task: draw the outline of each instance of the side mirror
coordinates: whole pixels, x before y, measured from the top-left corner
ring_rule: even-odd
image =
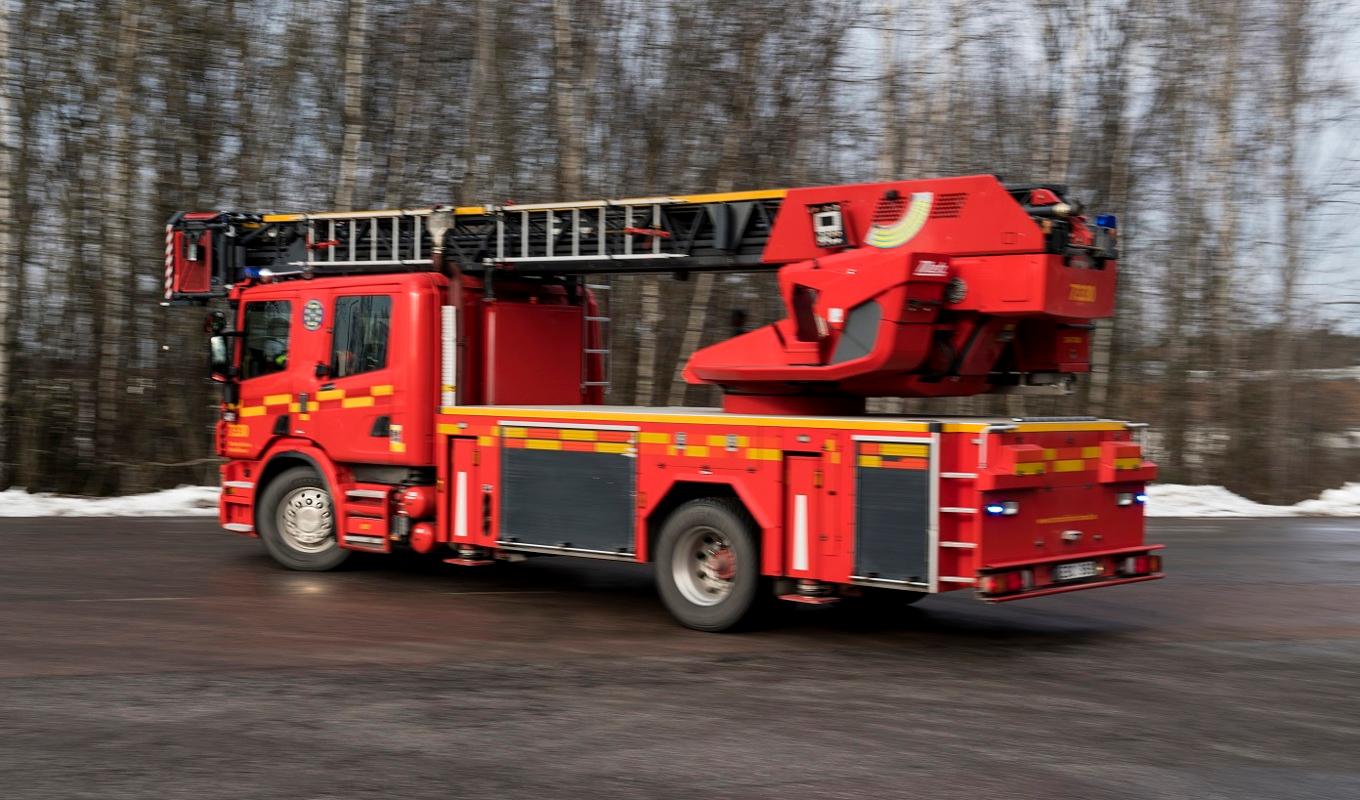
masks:
[[[217,382],[226,382],[230,376],[231,366],[231,351],[228,336],[220,334],[209,337],[209,358],[211,379]]]
[[[226,316],[221,310],[214,310],[207,315],[204,322],[204,329],[206,333],[213,334],[218,334],[223,332],[226,328]]]

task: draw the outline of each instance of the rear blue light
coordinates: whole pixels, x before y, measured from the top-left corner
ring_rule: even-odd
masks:
[[[985,506],[985,510],[987,514],[995,516],[1002,515],[1005,513],[1005,508],[1003,504],[997,503],[993,503]]]
[[[1140,492],[1135,495],[1135,502],[1142,504],[1146,504],[1148,496],[1145,492]]]
[[[1117,228],[1117,219],[1115,215],[1111,214],[1101,214],[1096,216],[1095,221],[1096,226],[1104,228],[1114,229]]]

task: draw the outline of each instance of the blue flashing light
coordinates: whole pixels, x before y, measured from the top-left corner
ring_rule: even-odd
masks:
[[[997,503],[992,503],[985,506],[985,510],[987,514],[995,516],[1003,515],[1005,512],[1005,508],[1003,504]]]
[[[1140,492],[1135,495],[1135,502],[1141,504],[1146,504],[1148,496],[1145,492]]]
[[[1096,226],[1104,228],[1115,229],[1117,228],[1117,219],[1115,215],[1111,214],[1101,214],[1096,216],[1095,221]]]

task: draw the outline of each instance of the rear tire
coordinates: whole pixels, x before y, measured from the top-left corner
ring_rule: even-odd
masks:
[[[269,555],[279,564],[289,569],[303,571],[327,571],[337,568],[350,557],[352,552],[339,546],[336,532],[334,500],[323,478],[309,467],[293,467],[281,473],[267,485],[257,505],[257,529]]]
[[[665,606],[680,623],[692,629],[708,632],[720,632],[751,624],[765,604],[762,589],[766,588],[759,572],[759,556],[754,523],[739,503],[729,499],[703,498],[686,503],[674,511],[665,522],[658,539],[654,561],[658,591]]]

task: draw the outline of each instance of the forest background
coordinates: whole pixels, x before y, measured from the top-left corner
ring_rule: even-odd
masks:
[[[1096,414],[1150,421],[1165,481],[1221,484],[1255,498],[1286,503],[1360,476],[1360,269],[1354,260],[1360,205],[1359,6],[1340,0],[950,0],[935,3],[826,0],[467,0],[201,0],[0,0],[0,486],[110,495],[216,479],[209,432],[218,397],[206,377],[201,314],[159,308],[163,221],[181,209],[307,210],[645,196],[977,173],[1069,184],[1085,206],[1119,216],[1122,252],[1119,315],[1096,330],[1094,371],[1071,397],[874,401],[877,410],[919,413]],[[677,373],[692,350],[780,314],[771,274],[613,278],[610,403],[714,404],[712,390],[684,385]]]

